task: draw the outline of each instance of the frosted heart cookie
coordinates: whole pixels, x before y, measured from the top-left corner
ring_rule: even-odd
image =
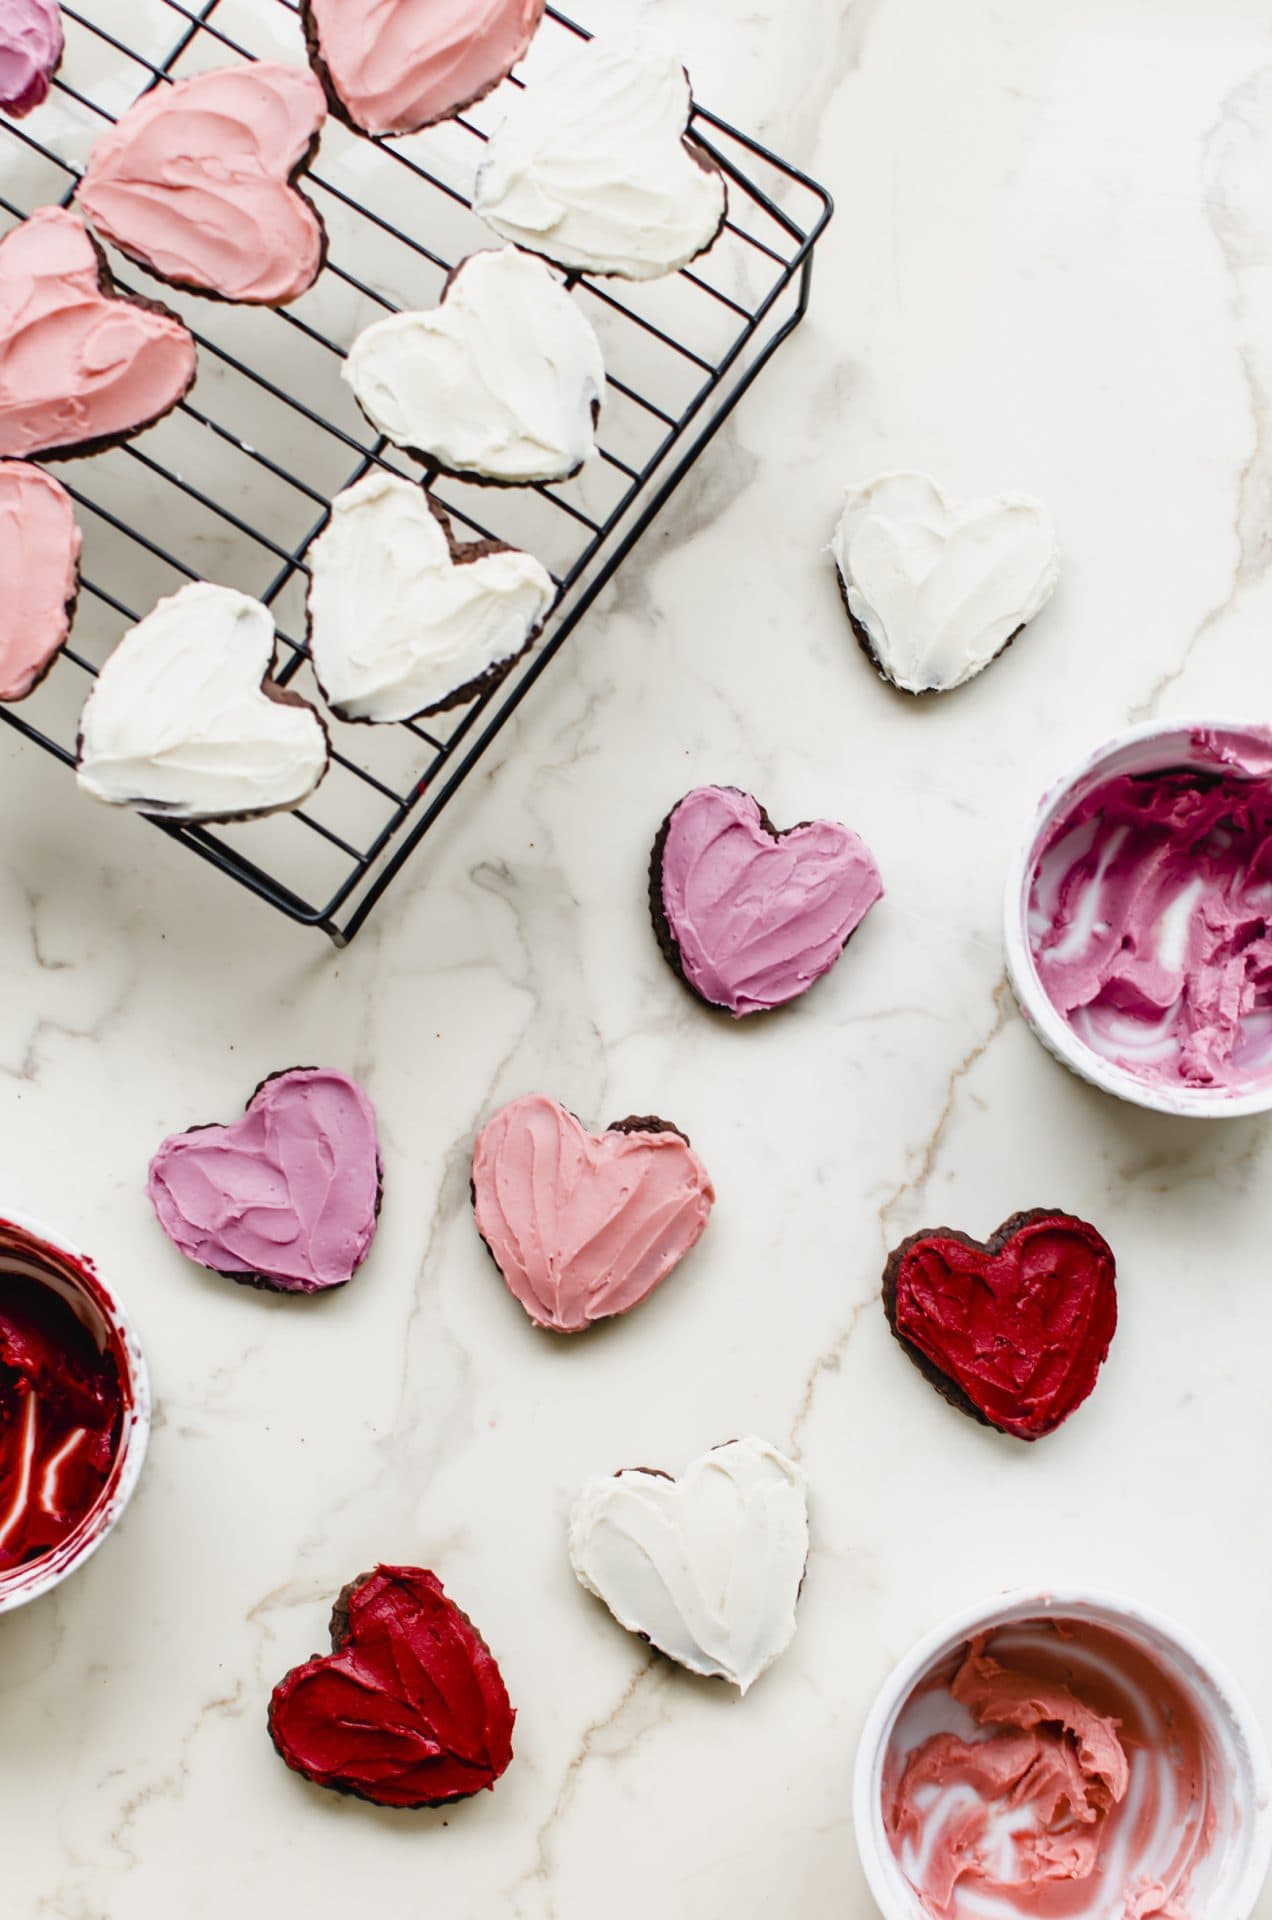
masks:
[[[477,1136],[472,1163],[472,1200],[477,1228],[511,1292],[537,1326],[571,1334],[641,1304],[694,1246],[706,1226],[715,1195],[705,1168],[683,1133],[655,1117],[631,1117],[594,1136],[570,1112],[545,1095],[534,1094],[515,1100],[498,1111]]]
[[[801,995],[837,962],[851,936],[884,892],[878,869],[864,841],[848,828],[830,821],[807,822],[779,831],[753,797],[731,786],[695,788],[671,810],[655,841],[650,864],[650,913],[664,957],[696,997],[739,1018],[774,1009]]]
[[[830,544],[846,607],[858,641],[885,680],[911,694],[946,691],[962,685],[990,664],[1046,604],[1057,582],[1060,554],[1046,510],[1030,498],[1008,494],[958,505],[951,504],[933,481],[917,473],[886,475],[850,493]]]
[[[411,133],[455,115],[490,93],[523,58],[543,16],[544,0],[300,0],[311,61],[327,91],[333,111],[357,130],[378,135]]]
[[[495,684],[532,641],[551,606],[555,590],[548,572],[532,556],[494,541],[457,544],[445,514],[417,484],[378,470],[333,499],[329,523],[310,549],[308,602],[311,656],[324,697],[342,720],[386,722],[437,712],[477,696]]]
[[[168,1240],[186,1257],[233,1280],[284,1293],[316,1294],[346,1284],[364,1260],[375,1237],[382,1187],[382,1171],[374,1108],[360,1085],[338,1071],[298,1067],[270,1076],[256,1089],[242,1118],[229,1125],[200,1125],[165,1139],[151,1161],[146,1193]]]
[[[1013,1215],[984,1244],[950,1228],[929,1229],[911,1236],[892,1252],[884,1272],[883,1302],[892,1332],[924,1375],[951,1404],[982,1423],[1029,1442],[1054,1431],[1091,1393],[1117,1327],[1116,1268],[1111,1248],[1093,1226],[1070,1215],[1046,1208]]]
[[[458,476],[512,484],[568,478],[591,456],[606,376],[595,333],[555,272],[523,252],[509,248],[470,256],[449,278],[441,302],[434,310],[394,314],[367,327],[354,342],[342,371],[371,425],[396,444]]]
[[[695,1460],[678,1479],[644,1467],[587,1482],[573,1510],[569,1536],[570,1561],[582,1586],[601,1600],[624,1628],[647,1639],[658,1651],[696,1674],[726,1679],[744,1694],[787,1648],[796,1629],[796,1605],[808,1558],[809,1538],[805,1484],[797,1466],[767,1442],[750,1436],[715,1448]]]
[[[195,581],[164,600],[122,638],[101,669],[81,715],[77,777],[82,790],[107,803],[187,822],[242,820],[297,807],[312,793],[328,768],[328,735],[312,706],[270,680],[275,654],[275,625],[265,605],[230,588]]]
[[[488,142],[475,182],[474,210],[504,239],[544,255],[565,268],[644,281],[682,268],[713,244],[725,220],[727,199],[723,173],[714,158],[687,133],[692,107],[689,77],[674,56],[592,40],[571,53],[550,76],[522,92]]]
[[[5,461],[0,462],[0,581],[4,582],[0,605],[0,702],[24,699],[47,672],[68,635],[78,593],[81,535],[67,490],[41,468],[25,462]]]
[[[117,294],[104,259],[83,223],[71,212],[52,206],[38,211],[0,240],[0,456],[74,458],[126,440],[170,411],[189,390],[197,374],[194,339],[177,317],[158,304]]]
[[[317,213],[295,184],[315,153],[327,108],[322,88],[310,71],[261,60],[206,72],[148,92],[94,145],[77,201],[100,235],[152,273],[174,285],[237,302],[278,305],[294,300],[317,279],[325,256],[325,233]]]
[[[51,82],[60,65],[65,45],[60,8],[56,0],[0,0],[0,110],[19,120],[43,102],[49,93]]]
[[[475,1625],[445,1593],[435,1573],[416,1567],[381,1565],[352,1582],[339,1594],[330,1623],[331,1649],[292,1669],[273,1689],[268,1712],[269,1731],[277,1752],[287,1765],[317,1785],[388,1807],[414,1809],[453,1803],[494,1785],[511,1762],[514,1715],[498,1665]]]

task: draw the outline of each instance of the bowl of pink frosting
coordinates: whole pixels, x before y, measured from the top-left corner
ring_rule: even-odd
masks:
[[[872,1896],[885,1920],[1058,1920],[1249,1920],[1265,1881],[1272,1849],[1272,1776],[1261,1730],[1235,1684],[1182,1629],[1137,1606],[1094,1592],[1018,1592],[968,1610],[921,1641],[886,1681],[867,1718],[855,1766],[854,1817],[860,1855]]]
[[[112,1531],[135,1489],[147,1447],[151,1409],[146,1363],[130,1320],[89,1259],[50,1230],[19,1214],[0,1212],[0,1615],[50,1592],[89,1559]]]
[[[1229,1118],[1272,1109],[1272,730],[1228,720],[1139,725],[1100,747],[1047,793],[1022,840],[1009,874],[1005,899],[1005,943],[1009,976],[1023,1015],[1046,1047],[1081,1077],[1124,1100],[1169,1114]]]

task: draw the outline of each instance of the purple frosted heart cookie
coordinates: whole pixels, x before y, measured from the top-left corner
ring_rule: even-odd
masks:
[[[147,1192],[162,1228],[179,1251],[203,1266],[238,1281],[281,1292],[312,1294],[345,1284],[364,1259],[375,1235],[381,1192],[381,1167],[374,1109],[360,1086],[340,1072],[298,1067],[269,1077],[254,1093],[244,1116],[233,1124],[199,1126],[165,1139],[151,1162]]]
[[[59,0],[0,0],[0,109],[19,120],[45,101],[65,50]]]
[[[836,963],[848,940],[884,891],[878,869],[865,843],[852,830],[831,821],[813,821],[778,831],[755,799],[737,788],[709,786],[695,789],[682,799],[663,823],[654,845],[650,870],[650,901],[654,928],[668,963],[697,997],[737,1018],[778,1007],[799,996]]]

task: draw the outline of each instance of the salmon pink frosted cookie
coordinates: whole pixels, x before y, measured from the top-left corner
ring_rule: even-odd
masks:
[[[78,592],[81,536],[69,494],[48,472],[26,462],[0,461],[0,576],[4,589],[0,602],[0,701],[17,701],[28,695],[48,670],[68,635]]]
[[[0,110],[18,120],[45,101],[64,52],[64,38],[60,8],[56,0],[0,0]]]
[[[408,134],[449,118],[481,99],[504,79],[525,54],[544,13],[544,0],[302,0],[302,13],[311,59],[336,113],[357,130],[373,134]]]

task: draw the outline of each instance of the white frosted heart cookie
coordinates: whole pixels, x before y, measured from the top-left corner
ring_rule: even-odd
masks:
[[[570,1561],[581,1584],[605,1603],[619,1623],[695,1674],[726,1679],[744,1693],[788,1646],[796,1628],[795,1609],[810,1546],[805,1485],[798,1468],[768,1442],[750,1436],[715,1448],[695,1460],[678,1479],[641,1467],[587,1482],[573,1510],[569,1539]]]
[[[527,648],[551,606],[555,593],[550,575],[531,555],[490,541],[459,546],[451,539],[448,519],[419,485],[379,470],[334,498],[329,524],[310,549],[309,615],[311,656],[325,698],[341,719],[380,722],[396,721],[438,711],[480,693]]]
[[[312,706],[269,680],[275,653],[275,625],[265,605],[231,588],[195,581],[163,601],[123,637],[101,669],[81,715],[77,778],[81,788],[103,802],[186,822],[246,819],[298,806],[314,790],[328,768],[329,746],[326,732]]]
[[[520,94],[489,141],[477,177],[473,209],[502,237],[572,269],[645,281],[682,268],[713,244],[723,224],[728,203],[723,173],[713,157],[687,133],[692,107],[689,77],[675,56],[593,40],[570,54],[553,73]]]
[[[1012,494],[952,505],[934,481],[918,473],[888,474],[850,492],[830,545],[856,636],[884,678],[907,693],[945,692],[976,676],[998,656],[1050,598],[1058,577],[1059,553],[1051,520],[1038,501]]]
[[[394,314],[367,327],[353,343],[342,372],[371,424],[396,444],[458,476],[514,484],[569,478],[590,457],[606,379],[601,349],[591,326],[555,271],[521,251],[506,249],[472,255],[454,272],[436,309]]]

